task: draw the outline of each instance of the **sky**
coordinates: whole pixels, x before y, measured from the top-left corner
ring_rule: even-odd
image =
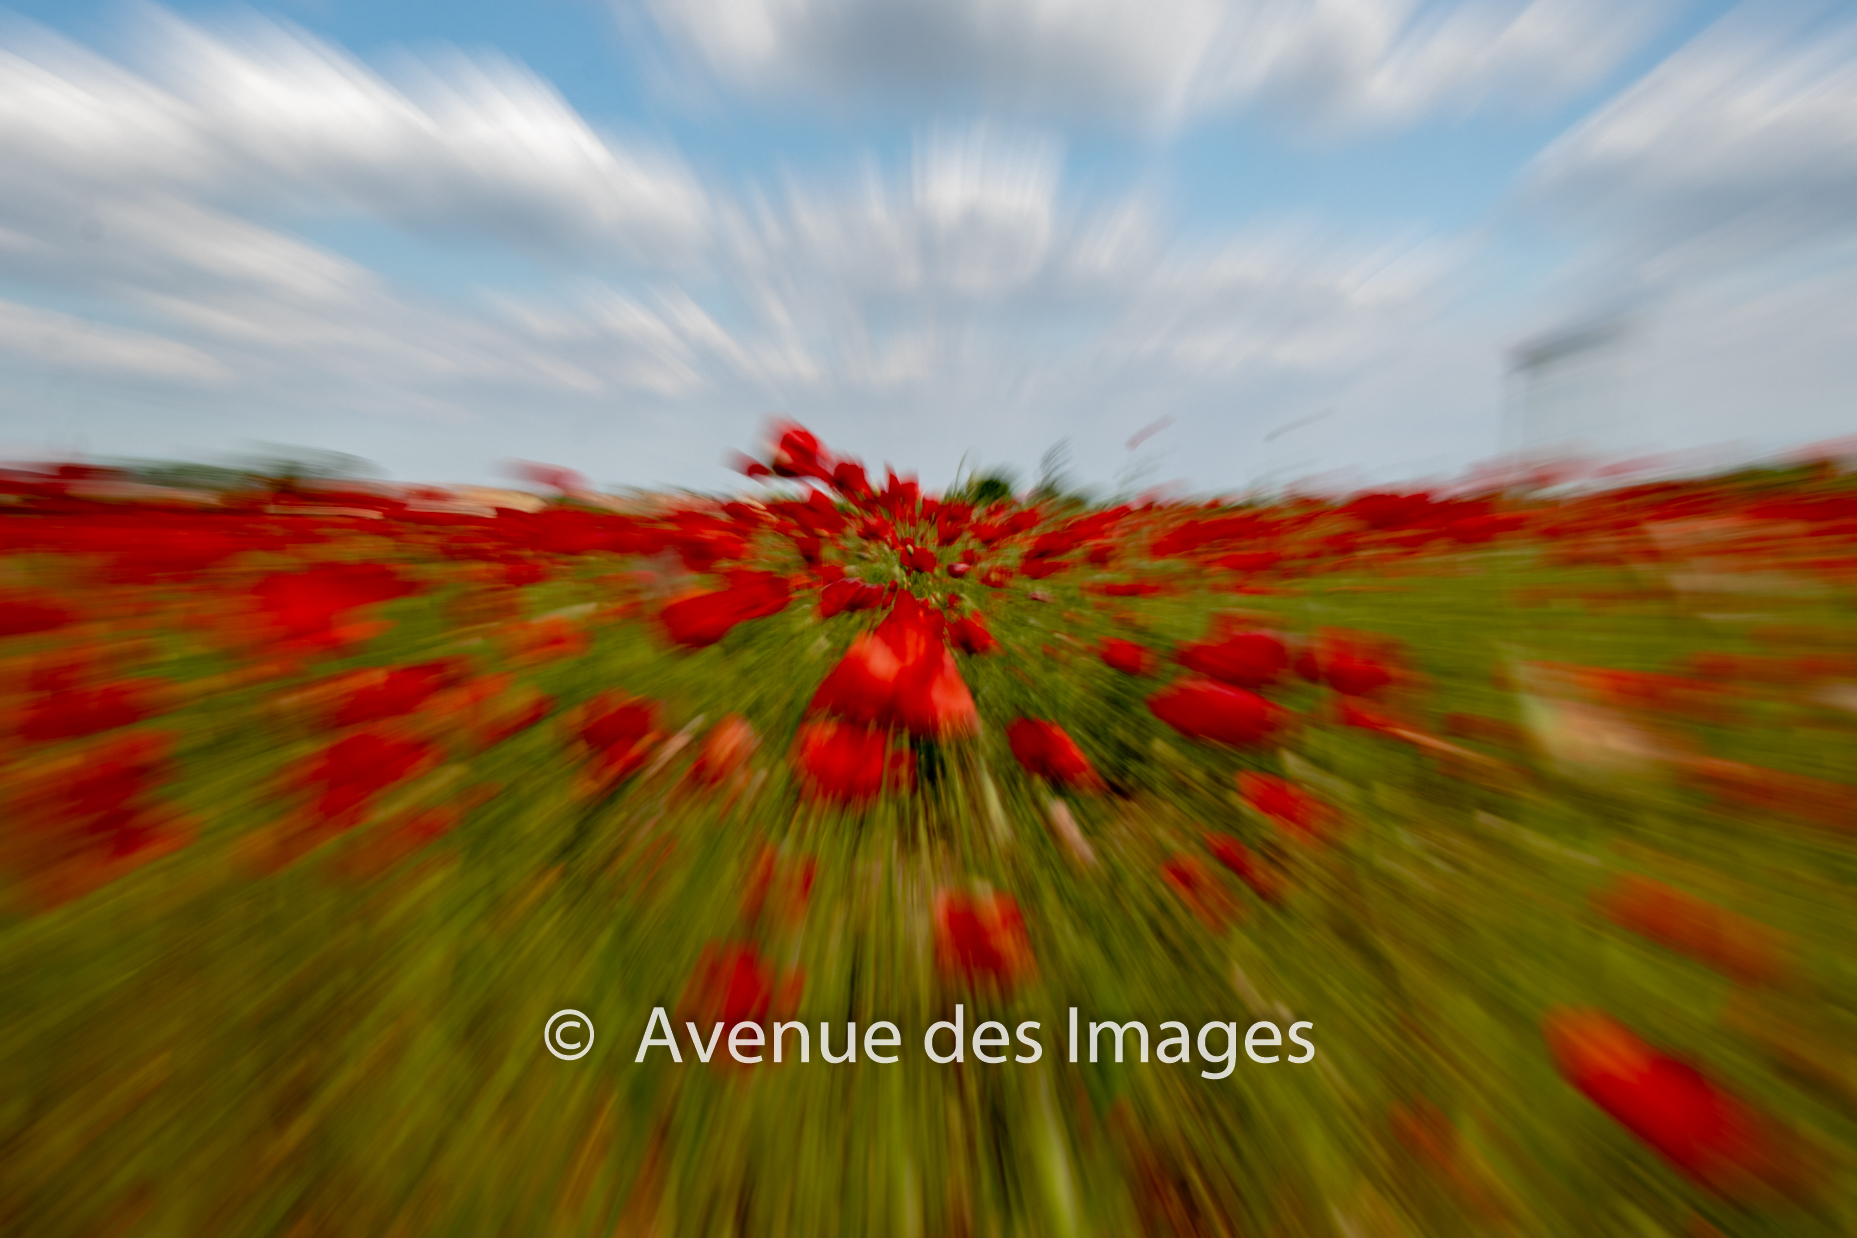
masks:
[[[731,489],[730,453],[756,445],[771,414],[799,420],[835,449],[945,485],[960,468],[1013,468],[1026,478],[1061,443],[1074,480],[1110,491],[1157,484],[1207,494],[1313,477],[1384,486],[1442,479],[1515,447],[1578,441],[1593,452],[1772,452],[1857,431],[1857,5],[1685,0],[458,0],[290,0],[268,8],[22,0],[0,10],[0,458],[229,460],[260,442],[350,453],[405,481],[496,483],[519,458],[569,466],[599,485]]]

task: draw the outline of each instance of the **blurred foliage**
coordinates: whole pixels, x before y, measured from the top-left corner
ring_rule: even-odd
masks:
[[[994,468],[985,472],[974,474],[948,491],[945,497],[952,502],[961,502],[980,507],[1011,500],[1015,495],[1019,481],[1017,475],[1008,469]]]

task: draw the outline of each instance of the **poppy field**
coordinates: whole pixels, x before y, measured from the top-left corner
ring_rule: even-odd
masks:
[[[563,497],[515,510],[420,491],[299,484],[190,493],[119,484],[88,470],[0,473],[0,1232],[36,1238],[631,1235],[1165,1236],[1841,1235],[1857,1228],[1857,478],[1827,462],[1584,492],[1374,493],[1329,500],[1103,503],[959,482],[938,495],[778,425],[735,496]],[[961,1006],[965,1028],[1025,1029],[1007,1047],[931,1061],[922,1035]],[[1067,1054],[1070,1011],[1145,1028],[1138,1053]],[[807,1060],[731,1055],[733,1028],[810,1028]],[[568,1008],[592,1025],[586,1055],[565,1061],[540,1043],[550,1014]],[[877,1022],[901,1030],[895,1060],[834,1060]],[[1256,1024],[1304,1028],[1309,1054],[1242,1050]],[[681,1056],[640,1042],[663,1009]]]

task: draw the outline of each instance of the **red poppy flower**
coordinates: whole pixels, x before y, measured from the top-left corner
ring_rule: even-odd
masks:
[[[1000,524],[1004,536],[1014,536],[1037,527],[1043,521],[1043,512],[1037,508],[1027,508],[1011,514]]]
[[[1774,812],[1834,829],[1848,830],[1857,818],[1857,786],[1764,767],[1713,758],[1696,758],[1681,763],[1683,775],[1725,803],[1753,812]]]
[[[1117,638],[1106,638],[1100,643],[1099,654],[1104,663],[1125,674],[1139,676],[1152,674],[1158,661],[1151,651],[1134,642]]]
[[[321,788],[312,810],[323,823],[345,827],[354,823],[378,793],[437,764],[443,754],[432,744],[379,729],[356,732],[328,746],[305,764],[299,784],[311,789]]]
[[[606,786],[635,772],[650,756],[660,735],[657,706],[653,702],[635,699],[617,690],[609,690],[596,696],[580,708],[574,734],[591,753],[596,763],[595,779],[600,786]]]
[[[406,714],[419,707],[457,675],[457,667],[449,662],[438,661],[423,664],[364,672],[337,703],[330,713],[330,724],[336,727],[346,727]]]
[[[670,603],[663,608],[661,618],[671,639],[678,644],[693,648],[699,648],[719,642],[738,623],[775,614],[784,609],[790,600],[791,586],[785,578],[771,572],[744,572],[733,575],[729,588],[689,596]]]
[[[791,924],[802,919],[817,875],[817,861],[809,856],[799,860],[788,870],[781,900],[782,914]]]
[[[590,644],[587,631],[564,616],[554,615],[511,625],[501,631],[499,637],[509,659],[516,665],[534,665],[583,654]]]
[[[938,543],[943,546],[951,545],[961,537],[965,531],[973,511],[968,505],[956,503],[946,503],[939,507],[935,516]]]
[[[196,522],[151,516],[118,534],[117,545],[128,545],[114,554],[107,570],[107,578],[119,584],[146,585],[163,578],[192,576],[246,548],[249,543],[220,529],[202,528]]]
[[[909,542],[902,549],[900,556],[902,564],[907,571],[932,573],[939,565],[939,560],[934,551],[927,547],[919,547]]]
[[[1229,835],[1208,832],[1205,836],[1205,844],[1216,860],[1246,883],[1258,896],[1271,903],[1280,902],[1283,894],[1281,876],[1235,838]]]
[[[133,679],[86,690],[57,692],[39,697],[26,710],[17,731],[21,739],[37,742],[71,739],[131,725],[162,712],[173,703],[173,685],[161,680]]]
[[[30,634],[57,629],[72,622],[76,616],[69,608],[49,598],[9,591],[0,593],[0,638]]]
[[[1543,1018],[1543,1032],[1561,1074],[1606,1113],[1675,1168],[1694,1181],[1725,1194],[1739,1194],[1752,1179],[1771,1178],[1776,1172],[1779,1129],[1688,1063],[1654,1050],[1621,1024],[1596,1010],[1561,1008]]]
[[[1241,688],[1256,689],[1275,683],[1289,664],[1289,651],[1281,638],[1271,632],[1234,632],[1215,642],[1195,643],[1182,646],[1176,654],[1176,660],[1188,669]]]
[[[742,715],[732,714],[719,721],[706,736],[691,770],[692,779],[702,785],[714,786],[739,771],[759,746],[759,739],[749,722]]]
[[[792,423],[776,423],[772,430],[777,436],[772,454],[771,467],[775,475],[783,477],[809,477],[831,482],[833,478],[831,460],[823,453],[816,437],[802,427]]]
[[[78,753],[34,768],[9,770],[7,811],[15,816],[22,835],[42,828],[105,834],[134,815],[135,804],[174,775],[171,757],[175,737],[167,733],[136,732],[99,741]]]
[[[818,537],[797,537],[793,539],[795,547],[804,562],[811,567],[820,566],[824,545],[823,540]],[[697,571],[707,570],[707,565],[692,565],[691,569]]]
[[[1164,878],[1202,921],[1214,932],[1222,931],[1234,909],[1231,897],[1207,867],[1194,856],[1178,855],[1163,863],[1160,869]]]
[[[1232,553],[1221,556],[1212,561],[1212,566],[1236,572],[1253,572],[1262,571],[1272,567],[1284,559],[1282,552],[1271,550]]]
[[[1324,678],[1331,687],[1346,695],[1355,696],[1368,694],[1390,683],[1393,677],[1391,671],[1381,663],[1367,658],[1340,658],[1324,667]]]
[[[113,737],[53,760],[17,764],[6,777],[6,830],[0,832],[0,865],[22,881],[21,891],[32,910],[46,910],[82,896],[191,841],[195,827],[154,794],[172,775],[173,734],[141,732]]]
[[[879,501],[899,523],[912,523],[917,519],[920,496],[920,485],[913,477],[900,478],[892,471],[887,470],[886,490]]]
[[[549,578],[550,572],[543,564],[530,560],[514,562],[506,565],[503,571],[503,583],[510,587],[518,588],[542,582]]]
[[[298,572],[267,575],[251,590],[259,608],[280,635],[290,640],[308,640],[326,637],[338,618],[357,608],[418,592],[418,586],[401,578],[388,567],[377,563],[333,564],[324,563]]]
[[[772,903],[774,917],[791,926],[802,922],[816,874],[816,862],[811,856],[789,863],[781,863],[777,849],[764,845],[746,883],[741,912],[743,920],[753,924]]]
[[[1336,691],[1347,696],[1369,695],[1390,684],[1396,678],[1394,646],[1385,638],[1363,633],[1325,630],[1297,661],[1297,673],[1313,682],[1325,682]]]
[[[952,653],[937,639],[912,662],[906,662],[898,684],[895,712],[896,721],[913,734],[941,738],[970,735],[977,729],[978,719],[973,699],[960,675]]]
[[[1295,784],[1274,775],[1240,772],[1236,779],[1239,792],[1252,807],[1301,840],[1312,840],[1320,836],[1331,812],[1326,804]]]
[[[925,611],[911,594],[898,593],[895,608],[876,631],[857,638],[837,667],[827,675],[810,706],[856,723],[906,727],[914,734],[944,738],[971,733],[978,725],[973,700],[936,628],[943,621],[938,612]]]
[[[775,997],[774,972],[752,945],[712,943],[704,948],[678,1008],[700,1024],[724,1023],[723,1040],[740,1023],[760,1023],[767,1017]]]
[[[1236,746],[1250,745],[1264,740],[1281,725],[1285,711],[1252,692],[1207,679],[1181,679],[1148,699],[1150,712],[1186,737]]]
[[[837,537],[849,523],[849,518],[832,499],[826,491],[816,489],[811,491],[805,503],[792,505],[788,510],[798,523],[815,535],[826,537]]]
[[[1072,549],[1081,541],[1079,536],[1070,530],[1059,530],[1038,536],[1026,554],[1026,559],[1043,559],[1059,557]]]
[[[25,687],[29,693],[60,693],[74,690],[102,676],[109,674],[124,661],[117,655],[120,647],[91,644],[85,644],[57,650],[33,660],[25,679]]]
[[[491,785],[472,789],[458,801],[418,810],[371,828],[362,843],[336,860],[333,870],[350,881],[366,882],[378,879],[403,860],[447,835],[462,822],[470,810],[495,795],[499,790]]]
[[[883,590],[855,579],[846,578],[827,584],[820,592],[819,618],[830,618],[842,612],[869,609],[881,604]]]
[[[819,799],[845,804],[859,804],[875,798],[889,788],[905,795],[914,789],[914,758],[906,751],[893,751],[887,732],[835,721],[817,721],[803,725],[796,742],[793,760],[810,794]]]
[[[468,743],[476,751],[486,750],[541,722],[555,708],[556,698],[542,693],[531,685],[508,686],[508,676],[488,676],[488,680],[497,681],[496,691],[484,694],[483,701],[473,712],[474,718],[467,732]]]
[[[987,570],[981,577],[981,581],[985,586],[995,589],[1007,588],[1014,574],[1008,569],[996,566]]]
[[[1107,597],[1145,597],[1159,595],[1167,591],[1166,586],[1158,582],[1148,581],[1137,581],[1133,582],[1109,582],[1085,587],[1091,591],[1098,592]]]
[[[902,665],[891,645],[874,633],[866,633],[857,637],[840,661],[819,685],[809,706],[810,710],[827,712],[852,722],[874,724],[886,718],[891,710]]]
[[[841,460],[833,467],[832,484],[840,493],[855,501],[869,500],[872,493],[864,467],[855,461]]]
[[[1594,896],[1595,908],[1614,923],[1706,964],[1743,983],[1765,983],[1777,979],[1787,970],[1781,940],[1772,929],[1651,879],[1630,875],[1620,878],[1611,888]]]
[[[1383,711],[1350,698],[1343,698],[1338,702],[1337,717],[1342,725],[1368,730],[1395,738],[1405,738],[1400,732],[1404,729],[1399,720]]]
[[[1073,786],[1089,792],[1101,792],[1104,784],[1085,755],[1067,733],[1053,722],[1022,717],[1008,728],[1008,742],[1015,757],[1027,772],[1060,785]]]
[[[997,652],[1000,643],[992,635],[979,615],[969,615],[956,620],[949,627],[949,638],[956,648],[969,655],[982,655]]]
[[[1061,572],[1073,566],[1068,560],[1044,559],[1028,555],[1021,561],[1020,572],[1029,579],[1044,579]]]
[[[933,908],[937,959],[945,974],[970,982],[985,978],[1007,987],[1032,971],[1032,957],[1023,919],[1015,900],[1004,894],[974,896],[960,891],[943,889],[936,894]]]

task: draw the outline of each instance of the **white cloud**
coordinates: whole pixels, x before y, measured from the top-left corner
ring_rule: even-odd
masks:
[[[33,27],[12,25],[0,50],[0,160],[8,179],[0,201],[0,282],[97,307],[82,320],[15,305],[0,320],[14,364],[6,376],[15,403],[49,391],[85,392],[79,403],[107,404],[133,376],[216,386],[224,407],[363,409],[455,420],[462,400],[597,396],[612,381],[662,391],[666,374],[636,358],[589,369],[467,310],[410,296],[364,266],[260,222],[272,210],[296,216],[346,212],[424,232],[452,230],[572,256],[595,255],[633,270],[686,264],[706,241],[708,197],[678,159],[598,135],[544,83],[517,67],[456,59],[407,69],[401,86],[289,27],[258,21],[213,32],[152,9],[143,13],[142,75]]]
[[[987,104],[1167,125],[1195,115],[1247,107],[1276,108],[1295,124],[1344,130],[1406,125],[1429,115],[1499,104],[1539,107],[1557,103],[1595,85],[1642,43],[1664,10],[1659,0],[1461,0],[1440,5],[1407,0],[644,0],[662,30],[732,86],[842,101],[887,96],[907,102],[977,96]]]
[[[547,251],[620,253],[637,262],[679,261],[706,232],[707,198],[690,171],[671,155],[596,133],[546,82],[516,65],[455,54],[430,63],[407,61],[399,85],[292,27],[258,19],[212,32],[155,8],[141,13],[146,74],[141,77],[41,31],[17,26],[13,50],[0,51],[0,160],[17,179],[50,177],[119,194],[131,188],[183,189],[226,199],[278,194],[299,208],[352,210],[415,228],[459,230]]]
[[[1772,7],[1744,7],[1719,22],[1542,153],[1523,177],[1521,200],[1592,246],[1593,263],[1615,275],[1624,268],[1635,281],[1653,289],[1807,246],[1849,238],[1857,228],[1857,22],[1826,23],[1796,9],[1782,22]]]
[[[966,135],[934,134],[917,153],[912,205],[926,237],[927,247],[951,287],[977,296],[1022,283],[1045,263],[1054,235],[1053,211],[1060,167],[1060,152],[1054,142],[1004,146],[983,126]]]
[[[177,341],[145,333],[112,328],[70,315],[7,301],[0,301],[0,352],[50,368],[78,370],[102,370],[115,375],[134,378],[178,379],[198,383],[219,383],[230,377],[228,369],[216,359]]]
[[[1395,335],[1398,322],[1425,306],[1455,261],[1446,248],[1414,241],[1348,245],[1301,228],[1256,232],[1229,240],[1213,252],[1181,254],[1157,268],[1154,279],[1124,311],[1114,347],[1136,358],[1164,357],[1206,372],[1228,374],[1259,368],[1311,369],[1360,363],[1380,341]]]

